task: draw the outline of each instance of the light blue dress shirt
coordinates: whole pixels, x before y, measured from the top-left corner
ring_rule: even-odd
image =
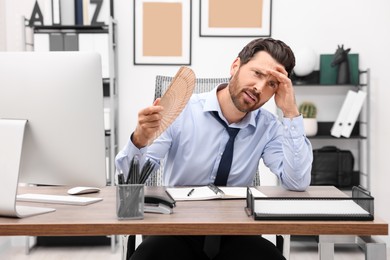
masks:
[[[229,137],[225,127],[221,124],[211,115],[210,111],[218,111],[221,118],[227,122],[223,116],[217,98],[217,87],[213,91],[206,93],[194,94],[183,111],[167,130],[149,146],[140,149],[136,148],[130,139],[123,149],[116,155],[116,164],[117,170],[127,174],[130,162],[134,155],[138,154],[142,159],[151,158],[159,162],[164,159],[164,173],[163,177],[164,185],[169,186],[196,185],[206,185],[214,182],[221,157]],[[282,186],[292,190],[305,190],[310,183],[311,178],[312,152],[312,147],[304,132],[302,115],[292,119],[283,118],[281,123],[273,113],[261,108],[247,114],[239,123],[233,123],[228,126],[241,128],[235,140],[233,160],[227,184],[229,186],[247,186],[251,184],[257,171],[259,161],[262,157],[264,163],[279,179]]]

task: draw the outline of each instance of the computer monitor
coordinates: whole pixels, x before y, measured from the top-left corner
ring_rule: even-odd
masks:
[[[82,52],[0,52],[0,118],[7,119],[27,119],[20,162],[19,183],[25,183],[49,185],[88,186],[102,187],[106,185],[105,136],[104,126],[102,77],[100,56],[96,53]]]

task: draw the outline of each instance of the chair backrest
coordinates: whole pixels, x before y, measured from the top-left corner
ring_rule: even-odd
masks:
[[[219,84],[228,82],[230,78],[197,78],[195,84],[194,93],[198,93],[209,92]],[[165,93],[174,77],[157,75],[156,78],[155,95],[155,99],[161,97]],[[161,162],[161,166],[157,172],[153,175],[146,181],[146,185],[153,186],[163,186],[163,180],[162,176],[163,174],[164,162]],[[260,179],[259,172],[257,172],[253,181],[252,185],[256,186],[260,186]]]

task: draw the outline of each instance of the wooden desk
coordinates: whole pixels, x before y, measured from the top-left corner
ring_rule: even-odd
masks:
[[[77,206],[36,203],[18,203],[18,204],[43,206],[56,208],[56,212],[21,219],[0,217],[0,236],[10,235],[47,236],[81,236],[104,235],[136,234],[153,235],[245,235],[268,234],[313,235],[356,235],[360,236],[383,235],[388,235],[388,224],[375,215],[375,221],[256,221],[246,215],[244,208],[246,204],[246,200],[214,200],[204,201],[178,202],[173,214],[169,215],[154,214],[146,213],[143,220],[116,220],[116,204],[115,187],[105,187],[98,193],[83,196],[102,197],[104,201],[84,206]],[[306,196],[315,197],[332,196],[337,197],[346,195],[334,187],[314,186],[303,192],[291,192],[278,187],[269,187],[263,186],[258,188],[268,196]],[[40,193],[65,195],[67,187],[38,187],[26,188],[19,188],[19,193]],[[162,192],[161,187],[147,187],[146,193]],[[325,236],[326,251],[329,251],[329,238]]]

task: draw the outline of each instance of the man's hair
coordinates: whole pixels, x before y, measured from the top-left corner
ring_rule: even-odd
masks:
[[[280,40],[276,40],[272,38],[260,38],[254,40],[250,42],[242,49],[238,55],[240,59],[240,66],[241,66],[249,62],[257,52],[261,51],[265,51],[279,63],[284,66],[289,76],[290,76],[293,69],[295,65],[295,57],[290,47]]]

